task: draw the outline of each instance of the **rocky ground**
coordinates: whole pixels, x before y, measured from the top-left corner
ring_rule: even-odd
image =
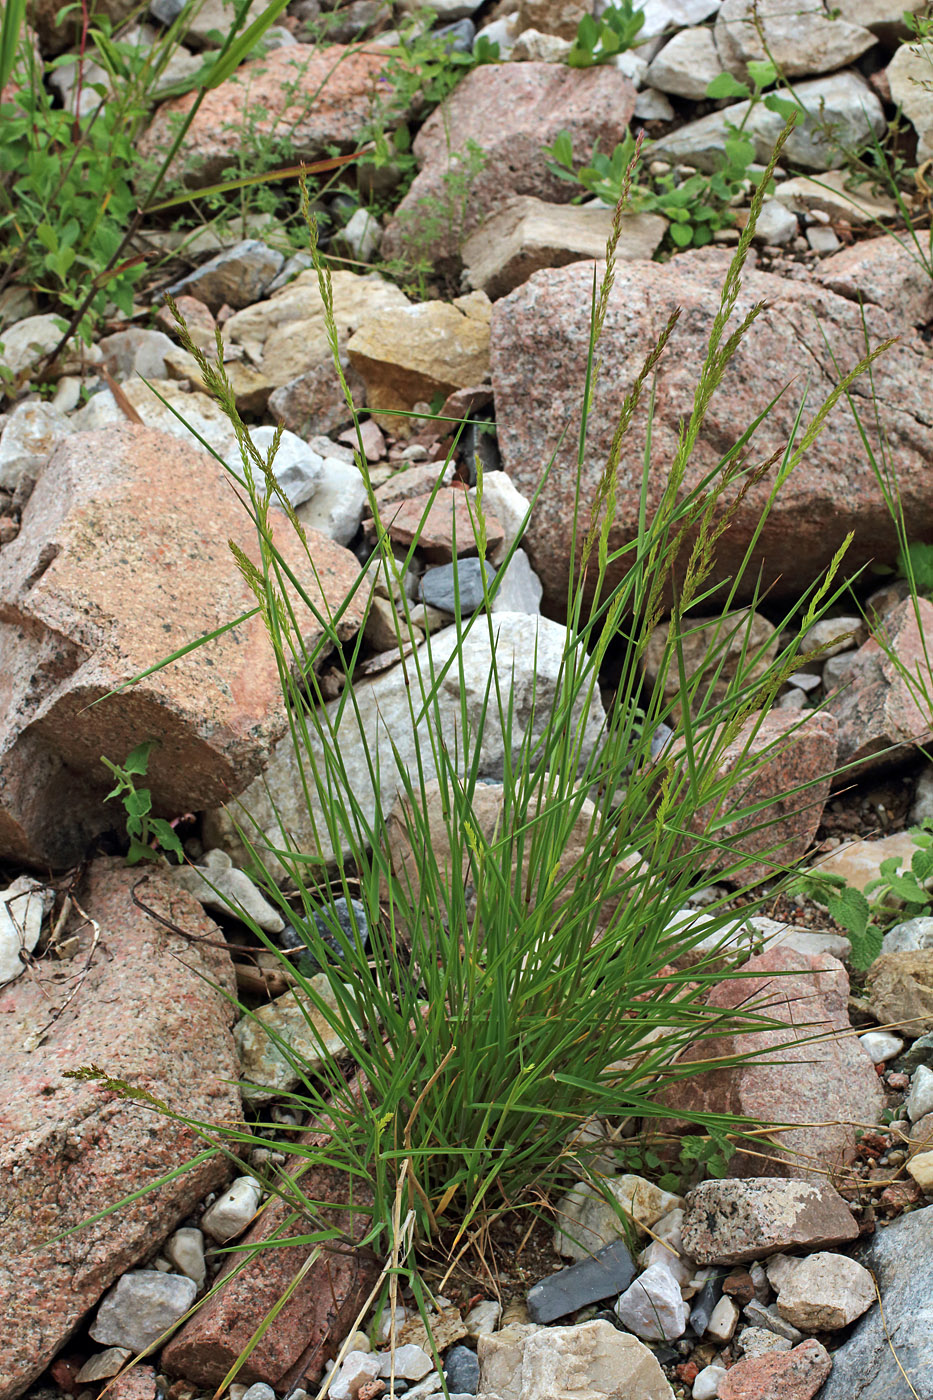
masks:
[[[252,595],[226,546],[245,520],[221,468],[171,412],[175,409],[222,458],[237,460],[236,441],[161,300],[170,289],[197,345],[211,350],[219,326],[235,401],[263,448],[283,422],[278,478],[313,543],[315,577],[298,549],[288,557],[312,596],[336,605],[357,580],[373,540],[346,406],[333,373],[317,276],[304,253],[287,256],[258,224],[226,245],[211,231],[87,346],[58,347],[62,322],[25,287],[0,291],[0,657],[0,1218],[0,1399],[200,1400],[213,1392],[310,1253],[302,1247],[259,1254],[185,1322],[225,1266],[222,1245],[271,1237],[284,1213],[253,1176],[275,1166],[274,1136],[303,1131],[287,1104],[291,1067],[256,1027],[263,1021],[312,1062],[318,1049],[274,959],[246,947],[234,902],[276,939],[286,926],[242,870],[245,854],[225,802],[238,796],[274,843],[279,812],[300,850],[317,848],[288,737],[276,668],[259,618],[123,691],[130,678],[249,607]],[[464,615],[484,603],[470,520],[481,456],[490,564],[502,564],[555,448],[558,460],[494,600],[502,659],[512,664],[517,726],[532,724],[533,686],[554,686],[562,652],[575,459],[594,270],[612,221],[605,205],[577,205],[542,153],[568,130],[579,161],[646,124],[659,177],[708,171],[748,104],[706,99],[706,84],[724,70],[743,83],[767,51],[788,77],[804,110],[763,208],[737,307],[766,306],[729,368],[688,468],[694,486],[755,412],[791,384],[758,435],[762,458],[789,440],[805,389],[817,404],[872,343],[897,338],[876,364],[865,438],[843,403],[773,508],[751,563],[763,586],[754,635],[765,656],[780,647],[783,603],[810,586],[851,531],[847,569],[893,564],[898,544],[864,445],[890,453],[912,540],[930,541],[932,281],[889,194],[853,179],[844,158],[902,111],[908,164],[933,157],[930,42],[906,43],[900,2],[748,6],[747,0],[647,0],[640,46],[590,69],[563,63],[584,10],[572,0],[523,0],[518,8],[438,0],[438,20],[463,47],[486,35],[500,59],[473,69],[416,134],[417,178],[388,217],[355,216],[332,242],[334,315],[378,501],[396,545],[408,548],[439,474],[444,477],[404,584],[439,663],[455,652],[454,577]],[[473,1260],[449,1278],[432,1329],[449,1393],[495,1400],[808,1400],[892,1400],[933,1393],[933,917],[893,926],[871,968],[854,974],[849,939],[802,894],[735,928],[721,955],[747,975],[711,994],[718,1007],[758,993],[787,1033],[769,1032],[777,1056],[682,1083],[669,1094],[672,1126],[685,1106],[789,1125],[775,1150],[737,1153],[728,1178],[701,1180],[681,1198],[613,1165],[606,1180],[630,1225],[584,1186],[554,1204],[554,1224],[501,1235],[494,1275]],[[806,642],[822,655],[787,680],[754,743],[794,737],[764,768],[757,792],[781,817],[782,853],[864,887],[891,855],[911,861],[910,824],[933,817],[930,711],[877,644],[880,627],[902,662],[928,676],[933,605],[868,569]],[[440,1394],[443,1379],[410,1296],[392,1318],[366,1312],[381,1263],[351,1248],[312,1263],[228,1390],[232,1400],[305,1400],[329,1373],[332,1400]],[[582,484],[592,495],[611,443],[620,399],[673,310],[682,314],[658,373],[653,441],[659,462],[671,460],[749,196],[707,247],[674,252],[662,214],[624,219]],[[322,54],[305,42],[316,0],[297,0],[284,16],[277,47],[207,95],[178,162],[202,186],[223,171],[244,80],[261,115],[286,115],[299,158],[356,145],[399,20],[368,0],[343,7],[338,42]],[[391,808],[401,765],[425,752],[400,684],[393,599],[375,582],[341,617],[342,638],[366,637],[340,747],[364,812]],[[176,820],[190,865],[153,867],[139,907],[99,755],[120,760],[143,739],[158,739],[147,777],[157,811]],[[272,1125],[269,1148],[234,1164],[217,1155],[176,1177],[199,1143],[186,1121],[238,1121],[243,1078]],[[481,708],[492,656],[479,629],[463,647],[464,694],[450,690],[450,731]],[[637,525],[644,410],[621,458],[614,546]],[[744,498],[716,557],[721,577],[742,561],[770,486],[765,479]],[[455,221],[435,218],[471,141],[484,153]],[[170,1106],[170,1119],[67,1071],[91,1065]],[[759,103],[747,115],[757,159],[766,162],[782,119]],[[801,812],[786,791],[846,764],[850,775]],[[421,290],[383,270],[415,245],[432,270]],[[159,155],[184,97],[157,109],[142,154]],[[32,15],[44,55],[68,46],[49,6]],[[470,425],[455,443],[441,424],[394,416],[430,407]],[[354,725],[395,750],[374,779]],[[340,1204],[345,1183],[322,1167],[308,1195]],[[728,837],[754,861],[774,836],[736,827]],[[166,1183],[72,1234],[64,1233],[164,1175]],[[501,781],[504,751],[489,738],[480,776]],[[226,21],[220,0],[208,0],[197,43]],[[912,216],[929,240],[921,174]],[[722,1044],[723,1055],[764,1046],[756,1035]],[[710,889],[698,889],[687,916],[699,922]],[[260,1013],[238,1020],[237,995]]]

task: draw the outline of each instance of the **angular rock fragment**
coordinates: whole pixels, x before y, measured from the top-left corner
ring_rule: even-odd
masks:
[[[761,1178],[754,1180],[725,1179],[705,1181],[688,1193],[682,1232],[684,1248],[700,1265],[731,1264],[762,1258],[784,1249],[846,1243],[858,1237],[858,1227],[845,1201],[830,1185]]]
[[[60,867],[83,857],[90,837],[122,824],[119,811],[102,803],[113,782],[100,761],[103,753],[119,764],[142,740],[155,739],[146,779],[155,813],[169,818],[216,803],[243,788],[287,727],[275,657],[259,615],[125,689],[130,680],[194,639],[221,627],[256,604],[226,542],[241,539],[247,554],[255,550],[248,521],[217,462],[175,437],[128,423],[98,433],[77,433],[62,444],[45,468],[24,512],[21,532],[0,554],[0,643],[4,656],[0,734],[0,856]],[[329,540],[313,536],[314,570],[290,526],[276,540],[306,590],[326,610],[317,579],[335,609],[359,575],[355,558]],[[346,637],[358,630],[362,600],[351,603],[339,626]],[[306,642],[313,644],[319,625],[308,612]]]

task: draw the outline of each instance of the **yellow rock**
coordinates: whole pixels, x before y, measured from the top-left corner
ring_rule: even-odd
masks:
[[[437,394],[447,395],[456,389],[482,383],[489,370],[489,302],[483,293],[475,293],[452,304],[435,301],[379,313],[367,318],[347,343],[350,361],[366,383],[368,404],[374,412],[411,409],[419,402],[428,402]],[[389,417],[386,423],[395,426]]]

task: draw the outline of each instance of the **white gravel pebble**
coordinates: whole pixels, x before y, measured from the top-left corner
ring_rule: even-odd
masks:
[[[921,1065],[916,1070],[911,1079],[910,1089],[906,1102],[907,1111],[911,1121],[915,1122],[928,1113],[933,1112],[933,1072],[926,1065]]]
[[[202,1229],[219,1243],[224,1243],[242,1233],[254,1215],[260,1203],[261,1191],[259,1183],[252,1177],[245,1176],[235,1179],[231,1185],[204,1214],[201,1221]]]
[[[904,1049],[904,1041],[888,1031],[870,1031],[858,1037],[859,1041],[875,1064],[882,1063],[897,1056]]]
[[[693,1400],[714,1400],[718,1393],[720,1381],[727,1375],[726,1368],[715,1364],[710,1364],[701,1370],[694,1381],[692,1391]]]

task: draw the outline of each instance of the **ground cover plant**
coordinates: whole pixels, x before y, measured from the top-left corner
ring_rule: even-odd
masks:
[[[457,615],[457,646],[442,660],[430,638],[417,646],[409,607],[398,620],[399,678],[419,743],[412,767],[400,762],[400,734],[374,736],[362,719],[353,682],[362,640],[341,641],[340,618],[367,574],[339,608],[321,613],[275,542],[287,515],[314,568],[313,552],[275,479],[275,447],[259,453],[237,413],[220,346],[214,365],[187,339],[208,388],[236,428],[242,463],[232,473],[257,538],[253,552],[231,545],[265,619],[316,842],[296,848],[283,819],[272,843],[244,811],[239,826],[253,873],[298,936],[304,964],[251,924],[251,932],[286,968],[321,1056],[313,1068],[266,1026],[295,1086],[282,1097],[298,1118],[326,1131],[312,1143],[280,1134],[264,1112],[237,1128],[195,1123],[207,1142],[237,1155],[274,1140],[289,1164],[263,1182],[289,1213],[271,1248],[291,1239],[329,1249],[353,1239],[387,1261],[379,1284],[388,1299],[405,1280],[424,1312],[431,1302],[419,1265],[429,1243],[453,1259],[488,1240],[494,1222],[521,1212],[547,1215],[559,1193],[581,1177],[604,1194],[600,1147],[579,1130],[595,1119],[652,1125],[665,1117],[665,1089],[709,1064],[702,1043],[731,1029],[773,1026],[765,1006],[712,1010],[705,999],[723,976],[720,958],[696,948],[712,929],[674,920],[690,893],[715,867],[741,889],[750,860],[734,829],[761,834],[779,880],[784,874],[780,832],[754,781],[800,725],[758,750],[762,721],[785,678],[801,664],[802,637],[844,590],[844,541],[832,566],[784,619],[793,634],[765,670],[735,601],[743,570],[721,588],[709,585],[717,540],[750,483],[771,474],[774,500],[822,428],[827,413],[884,347],[872,349],[779,453],[757,461],[754,437],[768,410],[737,433],[735,444],[693,490],[685,486],[686,470],[717,385],[762,308],[736,315],[741,276],[762,195],[759,190],[725,282],[688,421],[673,461],[659,463],[645,442],[643,492],[651,471],[664,471],[668,487],[656,514],[643,510],[638,535],[617,551],[609,549],[620,447],[677,321],[672,318],[622,401],[614,444],[593,503],[578,502],[582,544],[572,543],[566,627],[557,680],[542,684],[530,721],[517,721],[510,683],[512,658],[498,641],[496,614]],[[724,1172],[734,1143],[762,1126],[698,1112],[685,1156]],[[577,461],[585,459],[587,408],[599,392],[599,338],[612,284],[624,189],[601,282],[594,277],[591,344]],[[675,560],[680,566],[662,675],[678,677],[678,696],[642,692],[641,659],[673,583]],[[346,1181],[346,1227],[321,1224],[322,1204],[303,1187],[310,1167],[322,1164]],[[360,438],[357,459],[378,529],[372,561],[391,590],[404,570],[381,521]],[[483,636],[492,662],[479,714],[466,711],[465,647]],[[695,609],[720,616],[703,664],[688,676],[683,657]],[[343,380],[326,263],[316,248],[313,218],[310,238],[338,376]],[[373,811],[345,766],[349,745],[361,743],[377,798]],[[597,708],[601,671],[611,647],[624,658],[614,695],[603,720]],[[491,808],[479,761],[488,742],[502,745],[502,783]],[[338,657],[348,680],[338,700],[326,700],[317,671],[327,653]],[[618,1165],[664,1163],[651,1148],[613,1147]],[[480,558],[486,551],[481,468],[471,521]],[[705,910],[723,936],[734,916],[723,896]],[[520,535],[484,591],[490,604]],[[669,721],[676,738],[657,754],[652,738]],[[726,680],[724,655],[738,641],[740,665]],[[623,560],[621,582],[606,586],[607,568]],[[724,773],[722,755],[737,744],[738,757]],[[335,1054],[323,1041],[333,1032],[344,1048]],[[806,805],[806,783],[790,795]]]

